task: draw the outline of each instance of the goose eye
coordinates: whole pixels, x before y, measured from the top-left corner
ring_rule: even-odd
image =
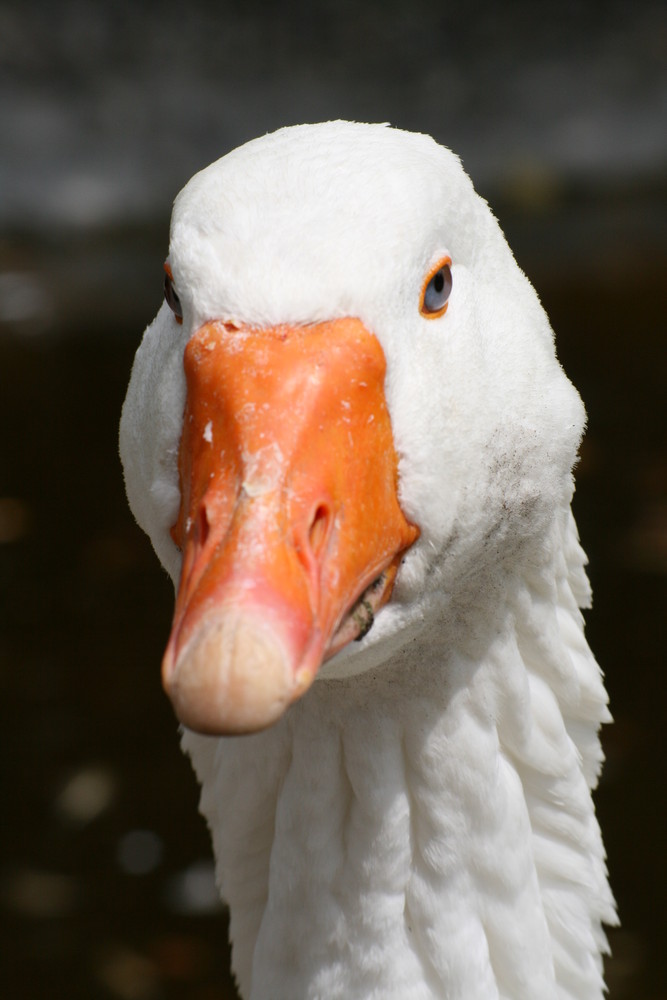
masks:
[[[442,315],[446,310],[452,287],[451,260],[447,258],[438,264],[436,270],[429,274],[422,293],[420,312],[427,318],[435,318]]]
[[[173,313],[178,323],[182,323],[183,315],[181,303],[174,286],[173,277],[169,265],[165,264],[164,296],[166,301]]]

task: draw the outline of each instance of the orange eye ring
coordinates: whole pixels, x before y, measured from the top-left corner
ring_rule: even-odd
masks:
[[[444,315],[447,309],[452,287],[451,259],[448,255],[438,261],[427,274],[422,287],[420,302],[420,314],[428,319],[434,319]]]

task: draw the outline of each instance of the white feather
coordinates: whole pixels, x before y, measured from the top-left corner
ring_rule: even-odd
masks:
[[[193,178],[174,204],[169,259],[185,316],[181,327],[163,306],[139,349],[123,413],[120,445],[131,507],[175,581],[180,560],[168,532],[179,508],[176,460],[184,400],[183,347],[202,322],[218,317],[252,324],[305,323],[354,314],[378,337],[387,358],[386,392],[399,459],[401,506],[422,532],[404,560],[393,595],[364,640],[346,648],[320,671],[320,680],[271,730],[251,737],[220,740],[185,732],[183,741],[202,784],[201,806],[212,831],[221,893],[230,904],[234,970],[248,1000],[324,999],[599,1000],[603,993],[600,952],[606,947],[601,923],[616,921],[591,794],[602,762],[597,730],[609,717],[601,674],[584,637],[581,613],[590,596],[570,505],[573,465],[584,422],[583,406],[556,359],[551,329],[534,291],[517,266],[487,205],[477,197],[457,158],[428,138],[383,127],[338,122],[286,129],[237,149]],[[423,319],[417,306],[425,273],[446,252],[453,260],[453,289],[447,314],[436,322]]]

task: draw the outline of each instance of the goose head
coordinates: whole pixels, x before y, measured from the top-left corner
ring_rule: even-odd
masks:
[[[248,143],[195,175],[175,200],[166,270],[166,299],[137,352],[122,417],[120,444],[130,506],[178,589],[174,622],[163,664],[163,681],[182,723],[207,734],[245,732],[269,726],[319,677],[338,678],[378,668],[414,637],[435,627],[441,643],[456,643],[458,631],[480,626],[571,494],[571,471],[584,421],[582,403],[558,364],[549,322],[485,202],[477,196],[457,157],[428,137],[382,126],[337,122],[287,128]]]

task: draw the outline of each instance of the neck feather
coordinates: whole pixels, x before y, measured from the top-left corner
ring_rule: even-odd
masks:
[[[333,997],[486,1000],[507,996],[515,1000],[599,1000],[603,994],[600,956],[606,945],[601,923],[615,920],[591,793],[602,761],[597,731],[608,716],[600,671],[585,641],[580,610],[590,596],[574,522],[567,512],[506,592],[505,608],[481,646],[444,649],[433,626],[381,670],[345,680],[320,682],[275,728],[247,739],[219,740],[186,733],[183,739],[202,784],[201,808],[211,827],[222,895],[230,903],[234,966],[244,996],[253,1000]]]

